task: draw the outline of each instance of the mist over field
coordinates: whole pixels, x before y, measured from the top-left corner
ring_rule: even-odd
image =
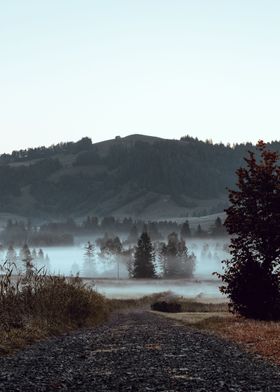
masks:
[[[88,237],[77,239],[74,246],[64,246],[44,247],[40,248],[43,253],[43,259],[36,257],[32,261],[35,267],[39,269],[43,267],[51,274],[58,274],[67,276],[79,274],[85,281],[88,284],[95,287],[97,291],[109,297],[116,298],[140,297],[146,295],[157,292],[168,291],[187,297],[212,298],[217,297],[221,297],[218,287],[219,283],[212,272],[221,272],[221,260],[228,257],[226,239],[189,239],[186,244],[189,252],[195,255],[195,264],[193,276],[188,278],[147,280],[139,279],[129,279],[128,266],[129,258],[122,255],[102,254],[99,247],[95,245],[92,259],[88,260],[85,256],[86,248],[88,241],[93,239]],[[7,250],[2,249],[0,255],[2,263],[7,257]],[[19,270],[24,271],[23,261],[19,260],[16,263]],[[156,257],[155,265],[159,272],[159,262]],[[20,248],[15,248],[16,255],[20,255]],[[38,254],[40,250],[31,248],[32,252]]]

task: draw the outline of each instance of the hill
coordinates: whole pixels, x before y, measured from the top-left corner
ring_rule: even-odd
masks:
[[[120,217],[128,216],[153,219],[208,215],[223,211],[227,203],[227,187],[234,187],[235,170],[242,165],[246,151],[254,149],[252,144],[240,144],[233,146],[218,144],[213,144],[209,141],[204,142],[187,136],[176,141],[141,135],[131,135],[124,138],[117,137],[111,140],[93,144],[90,138],[84,138],[77,142],[62,143],[48,147],[41,147],[25,150],[15,151],[11,154],[0,155],[0,181],[1,185],[0,202],[0,212],[40,218],[63,218],[67,216],[80,217],[88,214],[101,216],[112,215]],[[280,142],[272,142],[270,148],[280,151]]]

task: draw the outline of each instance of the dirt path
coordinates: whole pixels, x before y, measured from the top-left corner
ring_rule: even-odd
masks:
[[[175,322],[147,312],[136,311],[117,315],[107,323],[95,329],[75,333],[35,344],[12,357],[0,358],[0,391],[97,391],[142,391],[206,391],[280,391],[280,369],[241,351],[235,346],[219,339],[183,326]]]

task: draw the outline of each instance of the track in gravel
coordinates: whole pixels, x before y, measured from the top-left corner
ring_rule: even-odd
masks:
[[[114,391],[198,391],[202,392],[219,391],[280,391],[280,369],[241,351],[234,345],[212,336],[186,327],[175,322],[144,311],[135,311],[116,315],[107,323],[94,329],[73,333],[35,344],[13,356],[0,359],[0,391],[85,391],[89,392]]]

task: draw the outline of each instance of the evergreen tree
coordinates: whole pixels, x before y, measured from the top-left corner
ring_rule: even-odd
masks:
[[[211,235],[214,236],[225,236],[227,233],[225,226],[224,226],[220,217],[217,217],[215,221],[214,225],[212,229]]]
[[[44,253],[42,249],[40,248],[38,252],[38,257],[40,260],[44,260]]]
[[[35,248],[33,248],[31,255],[31,256],[33,260],[37,260],[37,253]]]
[[[85,260],[90,261],[94,258],[94,246],[89,240],[85,246],[85,251],[84,256]]]
[[[193,272],[195,263],[195,257],[193,254],[189,254],[186,246],[185,241],[178,239],[178,234],[174,232],[168,235],[168,241],[167,246],[164,242],[162,245],[161,254],[161,260],[163,273],[163,277],[168,278],[181,278],[192,277]]]
[[[197,229],[195,233],[195,236],[201,238],[205,237],[206,236],[206,232],[202,229],[200,224],[198,224]]]
[[[135,251],[134,259],[133,278],[155,278],[156,276],[155,269],[153,261],[154,261],[154,256],[153,247],[149,236],[147,232],[143,232],[140,237],[137,244]]]
[[[33,266],[32,261],[32,257],[31,252],[26,242],[21,249],[20,254],[21,259],[24,264],[24,266],[26,271],[26,275],[28,276],[33,273],[32,272]]]
[[[11,264],[14,263],[16,263],[17,259],[17,255],[15,250],[12,244],[10,244],[7,251],[6,257],[6,261]]]
[[[182,225],[180,233],[182,239],[185,240],[191,236],[191,232],[188,220],[186,220]]]
[[[83,268],[85,276],[89,276],[93,275],[94,269],[94,252],[95,248],[93,244],[92,244],[89,240],[85,246],[84,261]]]
[[[109,238],[107,237],[103,239],[101,239],[100,244],[100,249],[103,255],[110,255],[114,254],[115,255],[119,255],[122,251],[122,244],[118,236],[114,237],[116,238]]]

